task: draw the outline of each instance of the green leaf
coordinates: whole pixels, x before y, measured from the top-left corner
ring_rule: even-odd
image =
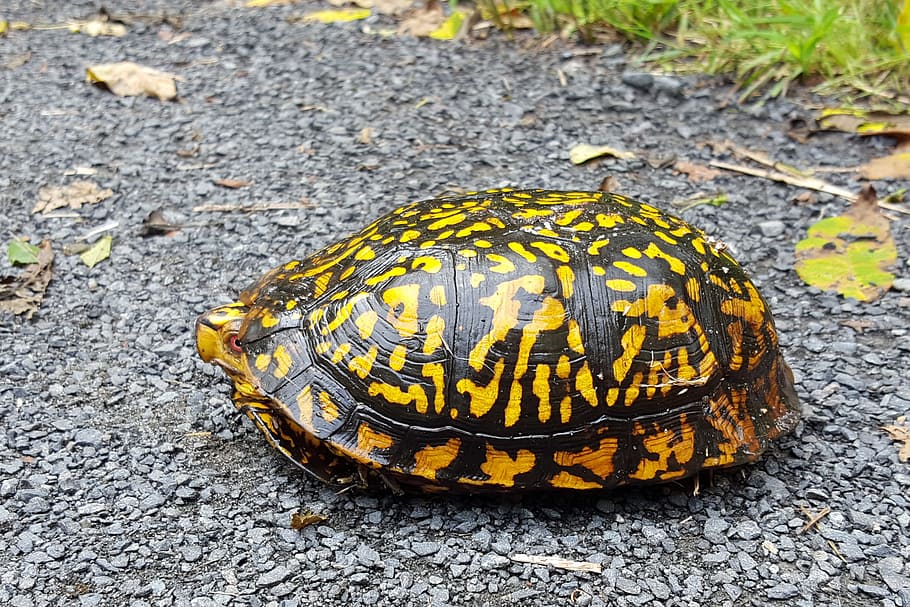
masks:
[[[890,233],[888,220],[879,213],[874,192],[869,186],[848,211],[842,215],[822,219],[809,227],[806,238],[797,243],[795,268],[802,281],[824,290],[833,290],[844,296],[862,301],[871,301],[879,298],[892,284],[895,276],[890,271],[897,259],[897,250]]]
[[[112,236],[106,235],[101,238],[97,241],[87,250],[80,254],[80,258],[87,267],[91,268],[110,256],[112,241]]]
[[[25,265],[37,263],[38,259],[39,247],[21,239],[11,241],[8,245],[8,258],[11,264],[16,264]]]
[[[429,33],[429,37],[434,39],[443,40],[452,40],[458,35],[465,15],[459,11],[455,11],[436,29]]]

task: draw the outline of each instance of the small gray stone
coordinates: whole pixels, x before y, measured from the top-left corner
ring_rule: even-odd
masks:
[[[785,232],[785,224],[779,220],[769,220],[759,223],[759,229],[764,236],[770,238],[779,236]]]
[[[622,577],[618,577],[616,581],[616,588],[625,594],[636,595],[640,594],[642,590],[640,586],[635,582],[627,578]]]
[[[76,445],[97,447],[101,445],[103,438],[102,432],[93,428],[83,428],[76,431],[74,438]]]
[[[426,556],[434,554],[440,550],[440,543],[433,541],[426,541],[424,542],[413,542],[411,545],[411,550],[416,554],[420,556]]]
[[[355,556],[358,562],[363,565],[369,567],[377,563],[380,559],[379,553],[371,547],[365,544],[362,544],[356,549]]]
[[[649,90],[652,86],[654,84],[655,78],[652,74],[641,72],[626,72],[622,74],[622,82],[627,85],[642,90]]]
[[[740,521],[735,528],[734,533],[739,537],[745,540],[753,540],[761,537],[762,532],[760,526],[754,521],[750,520]]]
[[[674,97],[678,97],[682,96],[684,87],[684,82],[678,78],[671,76],[659,75],[653,77],[653,87],[655,91],[664,93]]]
[[[488,553],[481,556],[480,563],[481,568],[488,570],[496,569],[505,567],[511,563],[510,559],[504,556],[494,553]]]
[[[668,599],[671,594],[671,589],[663,582],[653,577],[647,577],[645,581],[650,591],[657,599],[664,600]]]
[[[291,573],[286,567],[279,565],[259,575],[256,584],[260,587],[269,587],[277,585],[287,579]]]
[[[717,517],[711,517],[705,521],[703,533],[705,539],[715,544],[721,544],[725,542],[727,538],[725,533],[730,527],[729,523],[725,520]]]
[[[783,600],[795,597],[799,595],[799,589],[793,584],[784,582],[767,590],[767,594],[768,598],[776,600]]]
[[[910,291],[910,278],[896,278],[892,283],[892,288],[896,290],[903,291]]]

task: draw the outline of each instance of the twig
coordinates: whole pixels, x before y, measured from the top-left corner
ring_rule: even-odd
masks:
[[[243,212],[247,213],[278,210],[297,209],[312,208],[313,204],[307,201],[300,201],[298,202],[282,202],[260,203],[244,205],[218,204],[206,204],[193,207],[193,212]]]
[[[598,563],[570,560],[554,556],[543,556],[518,553],[509,556],[513,561],[538,565],[551,566],[572,571],[577,571],[598,573],[602,573],[602,565]]]
[[[803,177],[775,170],[758,169],[742,165],[736,165],[720,161],[712,160],[708,165],[731,171],[764,178],[837,196],[853,202],[857,199],[857,195],[843,188],[836,186],[818,178],[809,176]]]
[[[826,506],[821,511],[814,515],[805,507],[801,507],[803,514],[810,518],[808,521],[801,529],[798,533],[800,534],[804,533],[813,527],[817,525],[819,521],[830,513],[831,511],[830,507]]]

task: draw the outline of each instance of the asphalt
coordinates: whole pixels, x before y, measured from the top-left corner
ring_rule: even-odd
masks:
[[[285,19],[310,9],[309,3],[251,10],[236,2],[162,2],[106,2],[107,11],[135,16],[124,38],[90,37],[58,29],[14,30],[0,40],[0,201],[2,242],[21,236],[50,241],[57,254],[45,300],[31,320],[0,316],[0,603],[13,606],[304,605],[667,605],[910,606],[910,468],[882,427],[910,413],[910,293],[894,289],[874,303],[858,303],[802,284],[793,269],[795,243],[818,218],[843,212],[846,202],[824,194],[799,202],[800,188],[728,172],[700,185],[671,169],[673,158],[706,165],[714,155],[707,141],[728,139],[797,167],[854,166],[886,153],[893,141],[824,132],[800,144],[785,133],[794,121],[812,117],[809,96],[752,107],[729,103],[729,82],[697,77],[649,79],[616,47],[589,48],[558,41],[545,46],[526,35],[448,42],[374,33],[395,25],[387,16],[346,24],[305,24]],[[756,464],[689,482],[592,494],[541,494],[516,497],[431,497],[350,491],[339,495],[282,460],[231,404],[227,379],[196,356],[191,328],[197,313],[231,299],[269,268],[314,250],[402,203],[447,191],[511,186],[593,190],[610,175],[617,190],[664,207],[699,191],[728,193],[727,204],[694,206],[680,214],[724,242],[753,275],[775,312],[785,354],[795,373],[805,421]],[[179,101],[118,97],[84,82],[87,65],[128,59],[178,75]],[[40,188],[88,178],[114,191],[108,200],[54,217],[31,213]],[[0,18],[47,24],[89,16],[94,2],[46,3],[13,0],[0,9]],[[114,224],[112,256],[91,269],[62,250],[97,228]],[[635,160],[609,159],[574,167],[567,152],[576,143],[608,144],[638,154]],[[247,213],[193,211],[198,205],[302,202],[301,208]],[[900,255],[897,275],[910,276],[907,216],[890,224]],[[158,208],[183,228],[166,235],[144,236],[144,219]],[[522,554],[595,563],[600,573],[521,562]],[[290,522],[295,512],[317,513],[326,519],[297,531]],[[825,174],[833,183],[859,191],[849,173]],[[214,185],[219,178],[252,182],[239,190]],[[880,195],[910,184],[878,182]],[[3,257],[0,275],[18,272]]]

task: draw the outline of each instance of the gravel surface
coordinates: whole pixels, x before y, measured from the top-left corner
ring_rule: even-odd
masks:
[[[726,138],[798,166],[852,166],[884,153],[890,141],[830,133],[799,145],[784,134],[792,119],[809,117],[808,109],[778,101],[757,109],[721,106],[728,90],[722,83],[642,74],[615,48],[596,53],[557,42],[544,49],[527,38],[450,42],[364,33],[395,25],[386,17],[335,25],[288,23],[304,6],[244,10],[240,3],[105,2],[111,12],[171,16],[190,36],[169,44],[158,34],[172,27],[153,17],[135,22],[125,38],[92,38],[59,30],[15,32],[0,40],[0,63],[31,53],[20,68],[0,68],[0,202],[3,243],[17,235],[51,239],[59,255],[44,305],[30,321],[0,317],[0,604],[20,607],[47,605],[263,605],[687,605],[910,606],[910,468],[881,427],[910,412],[910,296],[907,279],[877,302],[863,305],[805,286],[795,275],[793,246],[813,220],[843,211],[845,202],[822,194],[810,204],[793,202],[800,189],[731,173],[698,185],[661,163],[675,157],[706,165],[712,154],[704,141]],[[191,326],[197,314],[232,297],[267,269],[318,247],[404,202],[458,187],[473,189],[508,186],[593,189],[610,174],[620,191],[663,205],[699,191],[726,190],[731,200],[721,207],[697,206],[681,214],[728,244],[753,275],[772,305],[805,410],[805,422],[756,465],[703,478],[696,496],[692,482],[590,495],[544,494],[518,498],[432,497],[333,492],[283,461],[230,403],[228,380],[196,357]],[[117,97],[83,82],[86,65],[128,59],[181,75],[179,102]],[[30,214],[40,186],[70,184],[75,167],[90,167],[115,196],[58,219]],[[5,1],[6,19],[52,23],[93,13],[93,3]],[[112,257],[91,270],[61,248],[111,220],[117,222]],[[652,162],[612,160],[576,167],[566,160],[569,147],[584,142],[631,149]],[[195,205],[297,201],[305,196],[310,208],[249,214],[192,212]],[[512,560],[519,553],[602,564],[602,573],[576,572]],[[171,236],[142,237],[143,219],[160,207],[186,226]],[[298,531],[289,522],[296,511],[321,513],[327,520]],[[903,260],[910,252],[907,220],[891,224]],[[234,191],[213,185],[214,179],[242,179],[254,185]],[[833,173],[830,181],[858,190],[847,174]],[[814,528],[805,528],[809,516],[830,509]],[[908,183],[879,183],[880,194]],[[4,256],[0,274],[13,273]]]

